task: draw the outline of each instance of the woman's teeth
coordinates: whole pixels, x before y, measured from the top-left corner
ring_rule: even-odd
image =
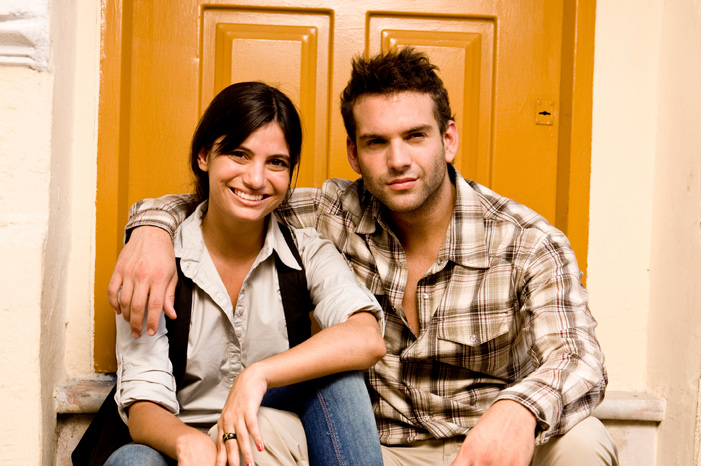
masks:
[[[262,195],[258,195],[248,194],[238,190],[234,190],[234,193],[238,196],[246,200],[255,201],[259,201],[263,199],[265,197]]]

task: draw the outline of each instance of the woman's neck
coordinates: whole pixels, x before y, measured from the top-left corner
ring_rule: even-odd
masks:
[[[205,215],[202,222],[202,230],[205,244],[211,256],[228,261],[245,261],[258,255],[264,243],[266,228],[266,219],[256,222],[239,222],[229,219],[223,219],[214,212],[209,211]]]

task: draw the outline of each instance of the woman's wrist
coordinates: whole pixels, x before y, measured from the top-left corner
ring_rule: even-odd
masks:
[[[240,378],[243,374],[244,381],[248,384],[252,384],[257,385],[266,390],[271,387],[271,382],[268,376],[268,366],[265,359],[254,363],[247,367],[239,376]]]

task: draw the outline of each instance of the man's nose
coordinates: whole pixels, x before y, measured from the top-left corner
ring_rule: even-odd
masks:
[[[397,170],[404,169],[411,165],[412,160],[409,151],[409,149],[403,141],[392,141],[389,146],[388,151],[388,164],[390,168]]]

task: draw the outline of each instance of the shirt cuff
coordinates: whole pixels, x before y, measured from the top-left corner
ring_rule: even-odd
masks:
[[[125,370],[117,373],[117,389],[115,395],[115,401],[118,407],[120,416],[125,423],[127,423],[127,416],[126,412],[129,406],[138,401],[147,401],[159,404],[170,412],[176,416],[179,412],[179,406],[176,395],[176,388],[174,378],[170,372],[154,370],[146,372]]]

